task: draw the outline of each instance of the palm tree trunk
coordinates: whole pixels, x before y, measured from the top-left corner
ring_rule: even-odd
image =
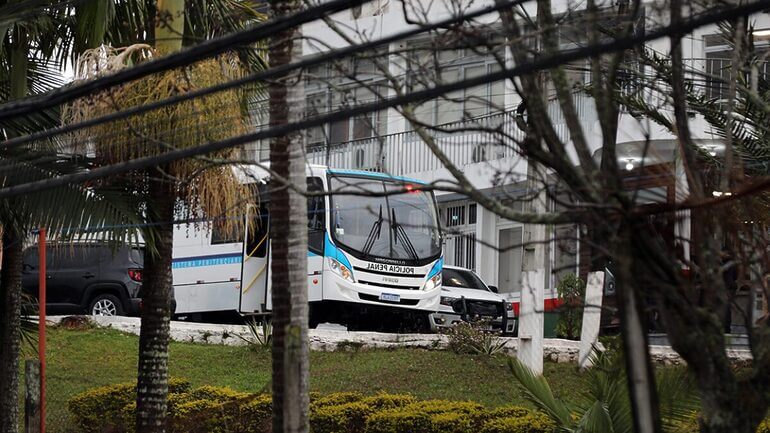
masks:
[[[171,269],[173,241],[173,225],[175,193],[172,183],[154,179],[151,183],[147,206],[147,215],[151,226],[145,236],[152,236],[155,250],[145,249],[142,307],[138,363],[136,429],[138,433],[165,433],[168,385],[168,348],[170,337],[169,327],[173,286]],[[154,178],[162,178],[163,174],[159,171],[149,174]]]
[[[20,351],[21,278],[22,264],[22,238],[16,234],[11,226],[3,223],[2,244],[2,269],[0,279],[0,297],[2,316],[0,316],[0,432],[18,432],[19,355]],[[12,46],[10,56],[10,100],[26,97],[28,90],[28,47],[26,35],[18,25],[14,31],[16,43]],[[16,135],[14,131],[9,131],[10,136]]]
[[[273,379],[273,433],[308,432],[308,367],[307,231],[306,199],[303,195],[292,189],[273,184],[270,203],[272,258],[273,346],[272,357]],[[270,125],[278,125],[299,121],[303,115],[304,91],[296,74],[291,74],[269,84]],[[302,133],[298,132],[271,140],[270,154],[271,166],[277,175],[289,180],[293,185],[304,188],[306,184]],[[301,42],[298,30],[290,30],[274,36],[271,42],[269,56],[271,67],[285,65],[301,55]],[[292,0],[286,1],[274,0],[269,3],[275,16],[283,16],[299,9],[300,2]]]
[[[2,273],[0,277],[0,299],[2,311],[2,329],[0,337],[0,432],[18,432],[19,374],[21,295],[22,239],[11,230],[4,230],[2,237],[3,252],[2,259]]]
[[[155,251],[145,250],[143,288],[137,383],[137,398],[136,429],[138,433],[163,433],[166,429],[166,420],[168,389],[168,347],[170,339],[170,324],[173,283],[172,269],[174,208],[176,193],[173,182],[165,178],[170,171],[166,166],[147,172],[150,183],[147,204],[147,218],[150,225],[145,234],[145,239],[152,238]],[[156,41],[155,47],[161,55],[181,50],[185,16],[184,0],[158,0],[155,30]]]

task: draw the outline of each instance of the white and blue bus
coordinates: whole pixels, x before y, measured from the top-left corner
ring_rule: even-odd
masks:
[[[323,322],[341,323],[353,327],[398,328],[420,323],[438,309],[441,287],[442,241],[435,198],[432,192],[420,190],[421,181],[374,172],[334,169],[313,165],[307,168],[308,191],[324,194],[309,195],[307,200],[308,220],[308,292],[311,314],[311,326]],[[227,235],[213,223],[202,229],[181,224],[174,228],[173,277],[178,316],[217,312],[236,312],[242,315],[269,315],[272,309],[270,263],[269,173],[255,166],[240,167],[245,183],[253,184],[259,195],[259,207],[246,209],[245,234]]]

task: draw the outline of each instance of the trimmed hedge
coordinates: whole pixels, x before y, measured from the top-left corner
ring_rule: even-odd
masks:
[[[466,401],[432,400],[418,400],[411,395],[382,393],[369,396],[349,392],[325,395],[311,394],[310,424],[312,433],[553,433],[556,427],[544,415],[519,406],[509,406],[488,410],[478,403]],[[183,380],[173,380],[168,400],[168,433],[228,433],[269,432],[271,428],[271,396],[264,394],[251,394],[220,387],[206,386],[190,390],[189,383]],[[67,405],[79,430],[88,433],[115,432],[133,432],[136,407],[134,385],[121,384],[88,391],[72,398]]]
[[[74,416],[79,432],[90,433],[99,433],[113,430],[116,420],[121,423],[125,416],[124,408],[133,403],[135,412],[136,386],[133,382],[132,384],[121,384],[95,388],[77,395],[68,401],[68,409]],[[183,379],[170,379],[169,384],[169,395],[188,392],[191,384]]]

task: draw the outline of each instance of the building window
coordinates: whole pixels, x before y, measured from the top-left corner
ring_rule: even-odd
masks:
[[[325,65],[309,69],[306,74],[306,117],[314,117],[349,107],[377,102],[388,88],[378,83],[383,79],[378,76],[374,62],[368,58],[351,59],[351,61],[333,70]],[[377,111],[334,122],[319,127],[309,128],[306,132],[307,144],[310,149],[375,137],[386,133],[386,111]],[[356,82],[347,77],[356,76]]]
[[[465,205],[460,205],[446,208],[446,227],[455,227],[460,226],[465,224]]]
[[[499,44],[500,50],[484,55],[476,49],[464,48],[435,50],[435,43],[415,42],[410,45],[410,53],[407,57],[407,81],[412,91],[419,91],[439,83],[450,83],[483,76],[501,70],[500,60],[504,59],[504,44]],[[469,119],[500,113],[504,110],[505,98],[505,81],[499,81],[449,93],[418,105],[415,110],[417,120],[428,125],[442,125]]]
[[[445,258],[447,265],[457,266],[475,270],[476,266],[475,258],[476,254],[476,204],[465,202],[463,203],[451,203],[442,207],[442,217],[447,229],[445,235]]]
[[[706,74],[705,81],[705,93],[707,97],[711,99],[722,100],[726,99],[728,94],[729,84],[735,74],[732,64],[733,49],[727,39],[722,35],[704,35],[705,69]],[[770,69],[767,60],[758,65],[759,69],[759,75],[767,79],[770,73]],[[756,41],[755,54],[759,55],[768,49],[767,41]]]
[[[467,232],[463,233],[448,235],[445,238],[445,259],[448,265],[462,267],[474,270],[476,269],[475,257],[476,243],[476,236],[475,232]]]
[[[477,204],[474,203],[470,203],[468,207],[468,224],[476,224],[477,218]]]

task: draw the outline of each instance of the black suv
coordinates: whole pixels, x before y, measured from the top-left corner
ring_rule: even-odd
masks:
[[[48,246],[46,254],[47,280],[46,311],[52,314],[68,314],[85,312],[92,315],[138,315],[141,302],[141,297],[143,258],[143,248],[127,246],[115,247],[101,243],[62,243]],[[23,260],[23,273],[22,280],[24,291],[36,299],[38,295],[38,246],[25,249]]]

